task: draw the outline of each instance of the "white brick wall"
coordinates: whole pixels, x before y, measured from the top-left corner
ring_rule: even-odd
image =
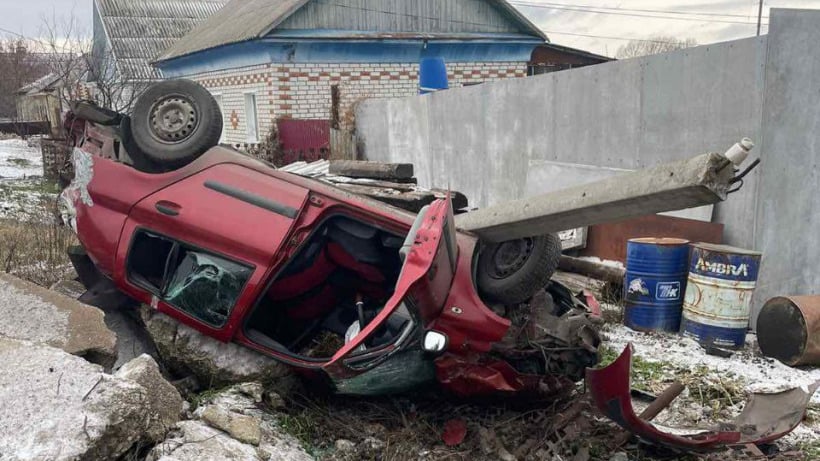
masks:
[[[393,63],[331,64],[288,64],[273,63],[269,64],[205,73],[190,77],[201,83],[213,93],[222,95],[225,135],[225,142],[236,145],[244,145],[250,143],[247,138],[244,93],[253,92],[257,97],[260,138],[267,134],[273,122],[279,118],[312,119],[329,119],[331,115],[331,86],[340,85],[340,116],[343,122],[352,120],[352,106],[361,99],[372,98],[400,97],[418,94],[418,65]],[[475,63],[457,63],[448,65],[450,86],[454,87],[508,78],[526,77],[526,62]]]

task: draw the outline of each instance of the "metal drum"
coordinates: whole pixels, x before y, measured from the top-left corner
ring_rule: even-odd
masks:
[[[668,238],[643,238],[629,240],[627,244],[626,277],[624,286],[626,303],[624,325],[639,331],[679,331],[680,326],[683,295],[686,289],[689,249],[687,240]]]
[[[705,346],[717,346],[729,348],[738,348],[744,345],[749,322],[751,301],[760,268],[761,253],[728,246],[704,243],[692,244],[689,279],[684,301],[684,309],[681,329],[685,336],[693,338]]]
[[[764,355],[775,358],[790,366],[820,365],[820,295],[806,296],[776,297],[768,301],[761,310],[757,320],[757,328],[758,342],[761,350]]]

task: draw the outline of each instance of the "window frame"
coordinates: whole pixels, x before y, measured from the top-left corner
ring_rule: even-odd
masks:
[[[248,263],[215,251],[157,232],[145,227],[137,227],[134,231],[130,240],[125,263],[125,278],[127,282],[136,287],[146,291],[163,303],[170,307],[175,311],[209,327],[218,330],[224,329],[228,325],[230,317],[235,311],[239,300],[248,288],[249,284],[256,270],[256,265]],[[173,304],[166,299],[165,295],[172,273],[169,269],[173,257],[178,256],[181,246],[190,251],[200,252],[213,257],[219,258],[245,268],[249,270],[248,278],[244,282],[236,297],[235,301],[226,316],[225,322],[221,325],[215,325]],[[163,273],[162,287],[159,288],[159,292],[152,286],[147,286],[142,281],[143,277],[140,276],[136,278],[132,275],[131,259],[132,255],[132,250],[137,239],[142,234],[147,234],[156,238],[160,238],[172,244],[171,250],[166,258]]]
[[[245,110],[246,142],[254,144],[259,142],[259,116],[258,118],[259,111],[258,100],[256,92],[245,92],[243,95]],[[251,131],[251,126],[253,126],[253,134]],[[253,124],[251,124],[251,120],[253,120]]]

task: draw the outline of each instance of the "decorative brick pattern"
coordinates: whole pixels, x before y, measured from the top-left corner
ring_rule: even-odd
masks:
[[[248,140],[245,110],[245,94],[251,93],[256,95],[260,136],[264,137],[277,118],[315,119],[329,119],[331,115],[331,87],[338,84],[340,91],[340,117],[343,122],[352,120],[352,110],[357,101],[369,98],[403,97],[418,94],[418,65],[408,63],[310,64],[273,63],[269,64],[199,74],[190,77],[202,84],[213,93],[221,95],[225,130],[224,142],[238,146],[252,144],[258,140]],[[509,78],[526,77],[527,63],[521,62],[488,63],[473,62],[469,63],[455,63],[448,66],[450,86],[455,87]]]

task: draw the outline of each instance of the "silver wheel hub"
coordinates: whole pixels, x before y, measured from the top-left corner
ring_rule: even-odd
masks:
[[[155,103],[150,112],[150,125],[152,129],[152,134],[161,141],[173,143],[183,141],[192,135],[196,129],[198,124],[198,119],[195,106],[189,99],[179,96],[175,96],[163,99]]]

